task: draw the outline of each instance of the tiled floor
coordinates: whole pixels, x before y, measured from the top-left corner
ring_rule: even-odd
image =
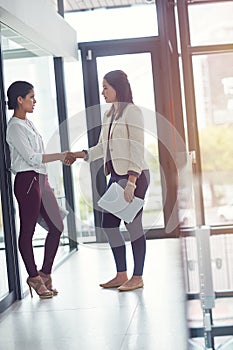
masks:
[[[202,326],[203,322],[202,312],[199,300],[191,300],[187,303],[184,291],[183,273],[184,273],[181,254],[181,245],[179,239],[163,239],[161,240],[148,240],[144,278],[145,288],[131,292],[120,292],[116,290],[106,290],[99,287],[99,282],[104,282],[113,276],[115,270],[111,252],[107,244],[87,244],[79,246],[79,251],[71,254],[68,258],[54,273],[54,284],[59,290],[59,295],[51,300],[40,300],[35,293],[32,300],[28,294],[22,301],[17,302],[0,316],[0,350],[87,350],[98,349],[115,350],[190,350],[205,349],[203,338],[187,342],[187,326]],[[214,324],[223,326],[233,324],[233,298],[220,298],[215,300],[215,306],[213,310]],[[215,345],[217,350],[233,350],[233,337],[216,337]],[[127,242],[128,270],[132,272],[132,259],[131,246]],[[38,249],[36,253],[42,256]]]
[[[114,265],[111,252],[107,244],[94,244],[80,245],[78,252],[73,253],[54,273],[54,285],[59,291],[59,295],[50,300],[40,300],[35,293],[32,300],[29,295],[22,300],[16,303],[0,316],[0,350],[7,350],[104,350],[158,350],[187,350],[186,296],[184,292],[181,250],[179,239],[147,240],[147,252],[144,277],[145,288],[129,292],[120,292],[115,289],[107,290],[99,287],[99,282],[105,282],[115,274]],[[128,242],[127,247],[128,267],[130,273],[132,270],[132,260],[131,247]]]

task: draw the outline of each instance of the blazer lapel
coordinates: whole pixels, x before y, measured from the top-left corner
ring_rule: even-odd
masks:
[[[115,120],[114,118],[112,125],[111,126],[110,135],[109,133],[109,138],[113,137],[112,136],[113,131],[118,122],[119,119]]]
[[[102,137],[104,141],[107,141],[108,139],[110,125],[111,119],[111,117],[106,117],[106,118],[102,127],[103,127],[103,132]]]

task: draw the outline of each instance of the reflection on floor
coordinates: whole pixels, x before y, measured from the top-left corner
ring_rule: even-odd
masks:
[[[111,278],[115,272],[112,255],[107,244],[100,245],[92,244],[79,246],[79,251],[71,255],[54,273],[55,286],[59,291],[59,295],[51,300],[40,300],[35,294],[33,300],[28,296],[23,300],[16,303],[0,317],[0,349],[9,350],[44,350],[48,349],[53,350],[90,350],[94,349],[119,350],[134,349],[187,350],[186,306],[183,284],[183,271],[179,239],[148,241],[148,246],[144,279],[145,287],[139,290],[128,292],[101,289],[98,284]],[[129,271],[132,271],[132,260],[131,247],[128,242],[127,247]]]
[[[0,350],[7,350],[64,350],[90,350],[94,349],[119,350],[189,350],[187,323],[199,323],[200,327],[202,319],[200,304],[198,300],[188,302],[188,312],[183,280],[183,269],[180,239],[147,240],[147,253],[144,278],[145,288],[129,292],[120,292],[115,289],[111,290],[106,290],[99,287],[99,283],[107,281],[115,273],[112,255],[107,244],[88,244],[79,246],[79,250],[71,255],[54,273],[54,284],[59,291],[59,295],[50,300],[40,300],[35,293],[32,300],[28,294],[23,300],[16,303],[0,316]],[[232,317],[232,304],[227,301],[223,303],[217,300],[216,316],[220,316],[222,310],[226,318]],[[132,272],[132,259],[131,246],[127,243],[128,271]]]

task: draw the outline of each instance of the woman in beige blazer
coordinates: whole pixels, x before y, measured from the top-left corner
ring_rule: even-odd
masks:
[[[107,103],[111,103],[111,107],[104,115],[100,136],[97,145],[87,150],[79,152],[74,152],[76,158],[84,158],[86,161],[91,162],[99,158],[104,158],[104,165],[105,175],[111,174],[107,189],[112,183],[117,182],[124,188],[124,197],[127,202],[133,201],[134,196],[144,199],[149,184],[150,178],[149,170],[144,157],[144,125],[142,111],[133,102],[131,87],[126,74],[120,70],[115,70],[106,74],[103,79],[103,89],[102,93]],[[99,285],[104,288],[117,288],[121,291],[133,290],[144,286],[142,277],[146,250],[146,240],[142,224],[142,208],[131,223],[124,223],[130,235],[134,261],[134,268],[132,277],[128,280],[127,272],[125,240],[119,229],[121,221],[118,217],[106,211],[103,212],[102,226],[107,237],[112,250],[116,266],[117,273],[115,277],[107,282]]]

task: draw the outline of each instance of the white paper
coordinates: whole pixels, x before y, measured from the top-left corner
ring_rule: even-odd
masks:
[[[124,198],[124,189],[117,183],[115,182],[111,184],[111,185],[101,198],[99,199],[98,204],[101,208],[113,214],[128,223],[132,222],[138,212],[142,207],[144,204],[144,200],[137,197],[134,197],[133,201],[129,203]]]

